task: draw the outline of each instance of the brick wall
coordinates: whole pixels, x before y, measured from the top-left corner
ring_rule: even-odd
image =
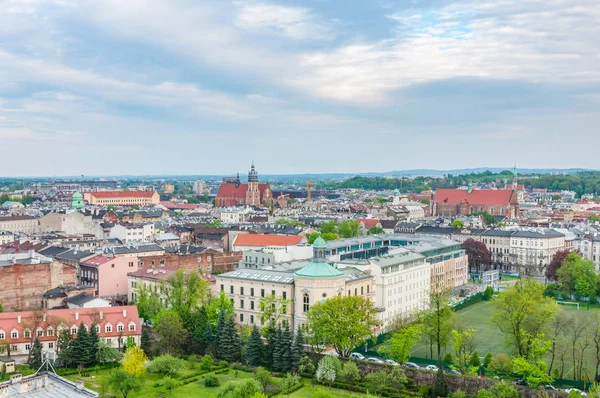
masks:
[[[201,253],[187,254],[175,254],[169,253],[162,255],[142,257],[138,259],[139,268],[167,267],[181,269],[191,271],[200,271],[205,275],[211,274],[215,272],[220,273],[231,271],[237,268],[238,263],[242,258],[242,252],[223,252],[212,249],[207,249]]]
[[[9,266],[3,266],[0,270],[0,301],[3,305],[4,311],[9,312],[17,309],[26,310],[38,308],[42,306],[42,297],[45,292],[60,285],[65,286],[75,285],[77,280],[76,273],[76,268],[61,263],[56,260],[50,263],[36,264],[17,264]]]

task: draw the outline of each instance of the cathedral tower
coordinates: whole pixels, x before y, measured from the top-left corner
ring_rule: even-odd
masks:
[[[246,205],[260,206],[260,194],[258,180],[258,173],[255,167],[254,162],[252,162],[251,168],[248,174],[248,189],[246,193]]]

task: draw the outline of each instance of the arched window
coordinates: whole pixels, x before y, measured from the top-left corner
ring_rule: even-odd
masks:
[[[470,214],[473,214],[474,211],[472,210],[474,210],[472,206],[470,208]]]
[[[309,311],[310,305],[310,301],[308,293],[305,293],[303,297],[303,312],[307,313]]]
[[[490,214],[493,215],[494,215],[494,208],[490,208]]]

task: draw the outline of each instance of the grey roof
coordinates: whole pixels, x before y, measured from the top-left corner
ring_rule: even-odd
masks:
[[[95,254],[93,251],[86,250],[82,250],[70,249],[68,250],[60,253],[55,256],[56,259],[63,260],[76,261],[80,261],[86,258]]]
[[[262,281],[273,283],[288,284],[293,284],[294,280],[294,276],[292,272],[286,271],[282,271],[258,269],[239,269],[234,271],[221,274],[216,277],[218,278],[222,277],[227,278]]]
[[[70,398],[93,397],[98,397],[98,393],[86,388],[78,389],[75,383],[53,373],[45,372],[36,375],[26,376],[22,378],[21,382],[13,384],[9,381],[0,383],[0,386],[9,386],[7,393],[7,397],[49,398]],[[32,390],[23,393],[18,393],[19,384],[29,381],[30,379],[33,385]],[[48,376],[48,382],[45,388],[41,382],[40,377]],[[39,388],[34,387],[39,384]]]
[[[95,299],[95,297],[93,296],[88,295],[84,293],[82,293],[75,296],[69,298],[64,301],[76,305],[82,305],[91,301]]]
[[[134,246],[117,246],[113,248],[115,254],[128,254],[146,252],[160,251],[164,251],[164,249],[158,245],[154,243],[145,244]]]
[[[69,250],[70,249],[66,248],[55,246],[51,246],[38,252],[41,254],[48,257],[54,258],[59,254],[60,254]]]
[[[381,267],[386,267],[394,265],[403,264],[411,261],[422,260],[424,264],[426,257],[422,255],[412,251],[403,248],[399,248],[390,252],[388,255],[371,258],[370,261],[371,261],[377,264]]]

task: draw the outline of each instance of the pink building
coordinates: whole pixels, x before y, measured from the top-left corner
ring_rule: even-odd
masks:
[[[95,286],[97,296],[118,301],[126,302],[128,291],[128,273],[134,272],[138,270],[138,259],[134,257],[98,255],[80,263],[81,270],[80,275],[81,283]]]

